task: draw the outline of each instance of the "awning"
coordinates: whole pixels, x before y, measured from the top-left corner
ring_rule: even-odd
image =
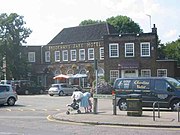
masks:
[[[72,78],[84,78],[88,76],[85,74],[76,74],[72,76],[69,77]]]
[[[119,68],[122,69],[138,69],[139,67],[139,62],[137,61],[132,60],[130,61],[121,61],[118,65]]]
[[[70,77],[68,75],[60,74],[52,78],[55,79],[68,79]]]

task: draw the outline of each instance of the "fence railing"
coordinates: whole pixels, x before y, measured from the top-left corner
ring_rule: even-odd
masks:
[[[155,108],[157,104],[158,106],[158,118],[160,118],[160,113],[159,102],[157,101],[153,103],[153,121],[155,121],[155,116],[156,118],[155,111],[156,111]]]

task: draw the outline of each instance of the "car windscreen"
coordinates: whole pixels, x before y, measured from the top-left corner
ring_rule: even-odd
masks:
[[[180,89],[180,82],[173,78],[167,78],[167,81],[176,88],[179,89]]]

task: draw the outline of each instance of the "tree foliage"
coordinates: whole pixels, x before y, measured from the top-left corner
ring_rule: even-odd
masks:
[[[113,17],[109,18],[106,20],[107,22],[115,27],[119,33],[142,33],[143,31],[137,23],[136,23],[130,18],[126,16],[115,16],[117,17]]]
[[[26,24],[23,20],[23,16],[19,16],[19,15],[15,13],[10,13],[12,14],[8,15],[5,13],[4,13],[0,15],[0,61],[2,66],[2,58],[5,58],[6,64],[6,71],[7,79],[9,79],[13,78],[18,79],[23,75],[24,75],[26,70],[27,65],[22,57],[20,52],[21,50],[22,43],[26,43],[26,38],[30,35],[32,31],[28,28],[25,28],[24,25]]]
[[[79,25],[81,26],[85,25],[94,24],[107,22],[108,23],[115,27],[118,32],[121,33],[142,33],[143,31],[137,23],[136,23],[130,18],[126,16],[115,16],[117,17],[112,17],[105,20],[107,21],[95,20],[90,20],[92,19],[82,21]]]
[[[80,23],[79,26],[83,26],[91,24],[103,23],[102,22],[101,20],[95,20],[87,19],[89,20],[85,20]]]
[[[163,48],[163,52],[168,59],[174,59],[178,61],[178,65],[180,66],[180,39],[177,40],[170,43],[167,43]]]

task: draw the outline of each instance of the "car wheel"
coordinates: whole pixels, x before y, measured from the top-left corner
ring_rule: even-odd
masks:
[[[63,91],[60,91],[59,94],[59,96],[63,96],[64,95]]]
[[[29,93],[29,91],[27,90],[25,90],[25,95],[28,95]]]
[[[176,111],[179,104],[180,107],[180,100],[174,100],[172,101],[170,106],[172,111]]]
[[[78,112],[76,113],[81,114],[81,111],[79,110],[76,111]]]
[[[71,113],[68,111],[65,113],[68,115]]]
[[[118,104],[120,110],[123,111],[127,111],[127,104],[126,100],[120,100]]]
[[[10,97],[7,102],[7,103],[9,106],[13,106],[15,103],[15,98],[11,97]]]
[[[53,96],[53,94],[48,94],[51,96]]]

